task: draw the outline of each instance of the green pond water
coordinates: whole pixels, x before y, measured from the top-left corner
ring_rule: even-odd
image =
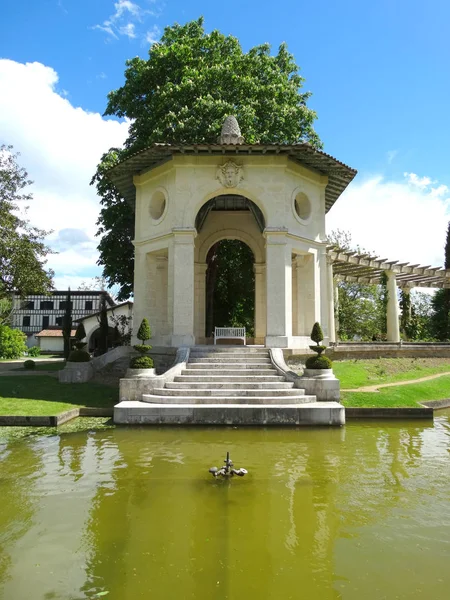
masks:
[[[255,429],[123,428],[0,441],[0,598],[6,600],[78,600],[104,597],[108,600],[176,600],[403,599],[449,600],[450,592],[450,414],[447,410],[430,422],[351,422],[344,428]],[[214,480],[208,472],[209,466],[220,466],[228,449],[236,467],[247,467],[249,475],[229,481]]]

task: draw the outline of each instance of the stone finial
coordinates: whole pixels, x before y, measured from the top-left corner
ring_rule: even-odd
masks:
[[[235,144],[233,145],[243,144],[244,140],[241,134],[240,128],[236,118],[233,116],[227,116],[222,127],[221,135],[218,139],[218,144]]]

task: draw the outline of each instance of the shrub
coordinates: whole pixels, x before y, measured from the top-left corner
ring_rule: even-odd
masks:
[[[24,369],[28,369],[30,370],[35,369],[36,364],[35,363],[33,360],[26,360],[23,365]]]
[[[314,346],[312,345],[308,347],[310,348],[310,349],[316,352],[320,355],[321,354],[325,351],[327,347],[323,345],[316,345]]]
[[[143,318],[137,333],[137,338],[143,342],[144,342],[145,345],[145,341],[150,339],[151,337],[151,331],[149,323],[147,319]]]
[[[133,369],[140,369],[153,368],[154,363],[152,358],[148,356],[140,356],[136,357],[133,357],[130,362],[130,368]]]
[[[332,361],[326,356],[322,356],[312,356],[307,359],[305,364],[307,369],[332,369]]]
[[[72,350],[68,358],[68,362],[89,362],[91,359],[90,355],[87,351],[79,349],[75,349],[77,350]]]
[[[313,341],[318,345],[323,339],[324,338],[320,323],[316,322],[313,326],[312,331],[310,336]]]
[[[133,346],[133,348],[137,351],[142,354],[146,354],[151,348],[151,346],[143,344],[138,344]]]
[[[41,353],[40,347],[38,346],[34,346],[30,348],[29,347],[27,354],[31,357],[39,357]]]
[[[0,358],[7,359],[16,359],[21,357],[28,351],[25,343],[26,337],[20,330],[11,328],[5,325],[0,325]]]

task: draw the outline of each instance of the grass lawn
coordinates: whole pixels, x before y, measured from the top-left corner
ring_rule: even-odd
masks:
[[[0,415],[48,416],[55,415],[75,407],[85,406],[90,407],[111,407],[118,402],[118,389],[96,383],[70,384],[60,384],[58,380],[52,377],[40,376],[36,377],[30,376],[21,378],[17,376],[6,377],[0,377]]]
[[[341,389],[348,389],[371,385],[404,381],[412,379],[416,379],[430,375],[447,372],[450,374],[450,359],[442,358],[379,358],[381,359],[361,360],[346,360],[333,362],[333,370],[337,378],[339,378],[341,383]]]
[[[382,389],[378,392],[341,392],[341,401],[345,407],[418,407],[418,402],[432,400],[438,400],[450,398],[450,375],[433,380],[395,387],[391,387]]]

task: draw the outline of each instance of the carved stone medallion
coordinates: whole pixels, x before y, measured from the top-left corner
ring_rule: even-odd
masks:
[[[230,188],[237,187],[242,180],[244,179],[242,166],[238,165],[232,161],[228,161],[217,169],[217,173],[216,177],[224,187]]]

